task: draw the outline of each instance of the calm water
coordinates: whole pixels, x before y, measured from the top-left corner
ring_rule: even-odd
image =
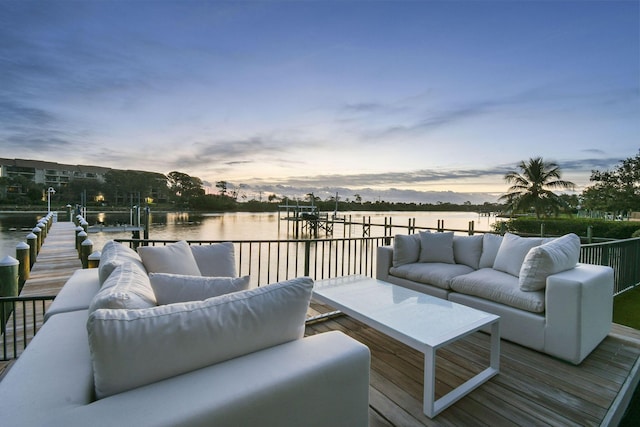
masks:
[[[149,234],[150,239],[187,240],[272,240],[294,238],[292,223],[279,219],[278,213],[152,213]],[[444,228],[466,230],[470,221],[474,221],[476,231],[487,231],[491,229],[491,224],[496,221],[495,217],[481,216],[474,212],[340,212],[339,215],[359,224],[350,227],[339,223],[335,223],[333,237],[361,237],[363,232],[362,222],[372,223],[370,236],[384,236],[384,227],[375,227],[374,224],[384,224],[386,218],[394,227],[391,234],[405,233],[409,220],[415,218],[415,226],[420,227],[436,228],[439,220],[444,220]],[[22,241],[26,241],[27,235],[45,213],[12,213],[2,212],[0,216],[0,259],[9,254],[15,258],[15,246]],[[112,225],[130,223],[130,213],[112,213],[89,212],[86,217],[90,225],[101,223]],[[94,244],[94,250],[100,250],[106,241],[117,238],[131,238],[131,232],[90,232],[89,237]],[[59,221],[67,221],[66,212],[59,212]],[[319,237],[327,237],[321,229]]]

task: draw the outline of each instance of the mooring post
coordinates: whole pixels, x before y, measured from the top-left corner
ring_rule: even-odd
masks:
[[[33,266],[37,257],[37,237],[34,233],[30,233],[26,236],[27,242],[30,248],[29,250],[30,268]]]
[[[99,251],[95,251],[89,255],[88,258],[88,268],[98,268],[101,256],[101,252]]]
[[[19,262],[19,288],[21,288],[25,282],[29,277],[31,265],[30,264],[30,258],[29,254],[30,250],[30,246],[24,242],[19,242],[16,246],[16,258]]]
[[[82,259],[82,246],[81,246],[85,239],[87,239],[87,233],[83,230],[82,230],[77,233],[76,238],[76,247],[78,254],[78,258]]]
[[[18,268],[19,264],[18,260],[10,256],[7,256],[0,261],[0,297],[14,297],[18,296]],[[13,303],[3,303],[0,309],[0,332],[4,333],[5,328],[5,324],[12,310]]]
[[[89,259],[88,261],[89,256],[93,251],[93,243],[90,239],[86,238],[82,241],[81,246],[81,256],[82,268],[85,269],[89,268]]]

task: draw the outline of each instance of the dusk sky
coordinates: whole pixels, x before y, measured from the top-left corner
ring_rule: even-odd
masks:
[[[584,189],[593,169],[605,170],[638,153],[640,146],[640,1],[365,1],[45,1],[0,1],[0,157],[31,159],[168,173],[175,170],[203,179],[216,192],[215,181],[226,180],[233,186],[245,185],[250,198],[259,193],[295,197],[313,191],[323,199],[339,191],[341,200],[361,194],[364,200],[433,202],[493,200],[508,189],[502,177],[522,160],[539,156],[559,163],[564,177]]]

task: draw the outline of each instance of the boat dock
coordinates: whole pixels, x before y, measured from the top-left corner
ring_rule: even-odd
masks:
[[[422,399],[424,375],[422,354],[399,342],[345,315],[338,315],[308,322],[305,334],[310,335],[332,330],[340,330],[368,346],[372,353],[369,395],[369,422],[371,427],[383,427],[475,425],[567,425],[616,426],[621,419],[640,378],[640,331],[615,324],[607,337],[581,365],[576,366],[504,340],[501,344],[501,372],[433,419],[423,415]],[[82,267],[75,248],[74,223],[57,222],[53,224],[21,293],[25,297],[55,295],[74,271]],[[436,397],[443,395],[483,369],[489,354],[489,336],[480,331],[437,351]],[[37,301],[36,316],[22,313],[19,304],[9,326],[16,319],[16,334],[6,341],[12,350],[14,338],[19,352],[32,337],[27,335],[40,327],[49,300]],[[330,311],[328,307],[313,302],[310,315]],[[0,382],[4,370],[11,361],[0,361]]]

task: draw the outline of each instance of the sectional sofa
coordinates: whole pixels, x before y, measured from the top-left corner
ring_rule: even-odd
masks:
[[[0,383],[0,423],[7,426],[322,426],[366,426],[368,422],[368,404],[370,353],[367,347],[338,331],[304,337],[305,319],[314,281],[304,277],[251,289],[247,277],[236,277],[233,244],[222,244],[191,247],[184,242],[161,247],[145,247],[136,252],[115,242],[109,242],[103,249],[99,269],[77,270],[61,290],[46,314],[46,322]]]
[[[526,238],[508,233],[503,236],[489,234],[469,236],[458,236],[451,233],[437,233],[422,232],[410,235],[395,235],[393,246],[382,246],[377,249],[376,278],[495,314],[500,315],[501,337],[511,341],[578,365],[607,335],[611,329],[613,298],[613,271],[610,267],[578,263],[580,244],[578,236],[571,234],[556,239]]]

